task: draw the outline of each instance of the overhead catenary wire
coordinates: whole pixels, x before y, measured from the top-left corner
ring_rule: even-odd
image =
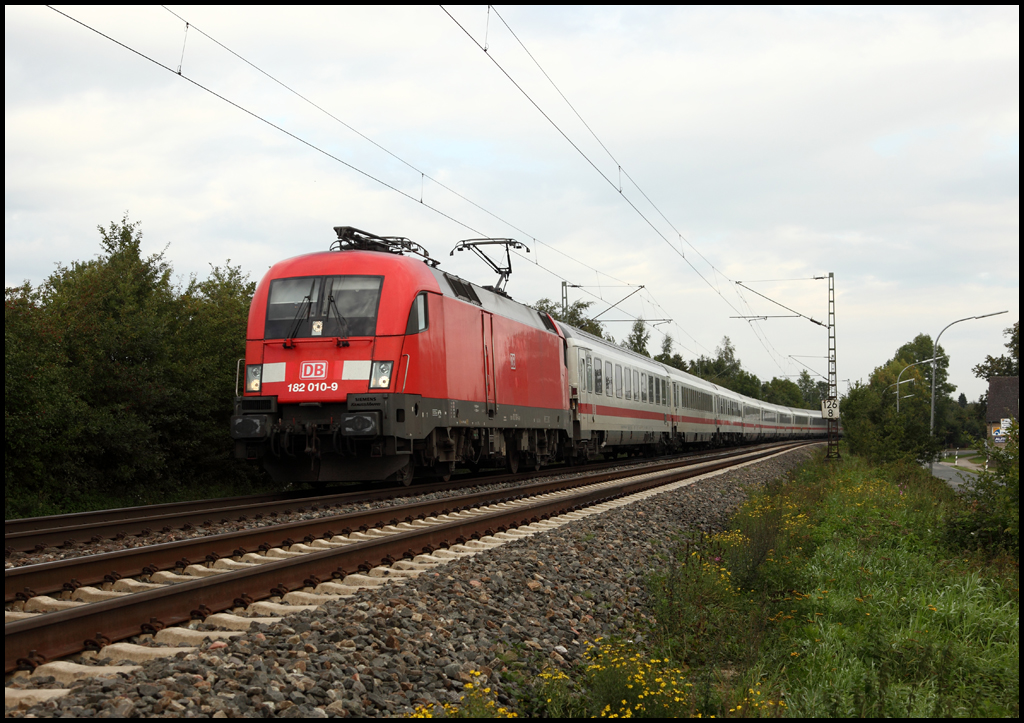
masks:
[[[196,87],[310,148],[416,203],[420,204],[437,214],[478,235],[485,235],[481,231],[435,206],[423,202],[422,191],[419,199],[327,151],[313,143],[278,125],[182,73],[180,68],[174,69],[136,49],[55,8],[47,6],[62,16],[164,69],[177,75]],[[421,172],[421,178],[426,177],[500,221],[525,234],[522,230],[459,193]],[[192,28],[268,77],[285,86],[274,78],[187,21],[186,28]],[[415,171],[417,168],[342,121],[330,116]],[[579,261],[550,245],[530,236],[536,242],[549,247],[561,255],[578,263]],[[581,263],[585,267],[593,270],[596,274],[620,281],[610,274]],[[297,92],[292,92],[329,115],[331,114]],[[688,336],[693,337],[673,320],[673,325]],[[545,271],[559,278],[564,277],[534,263]],[[683,348],[697,356],[696,352],[680,344]],[[657,330],[654,325],[647,324],[652,330]],[[180,19],[175,12],[167,10]]]
[[[539,239],[514,223],[472,200],[451,186],[439,180],[414,164],[392,152],[388,148],[358,129],[342,120],[313,100],[258,66],[254,62],[235,50],[231,49],[208,33],[198,28],[166,5],[160,6],[176,17],[183,23],[213,43],[240,60],[255,71],[283,88],[310,105],[315,109],[370,143],[402,165],[420,174],[420,203],[423,203],[423,180],[426,179],[482,212],[499,221],[538,244],[546,247],[569,260],[617,282],[626,283],[607,272],[592,266]],[[532,262],[534,258],[526,260]]]
[[[52,6],[45,6],[62,16],[159,67],[174,74],[198,88],[295,140],[373,181],[432,211],[466,229],[480,236],[485,236],[485,233],[443,211],[388,183],[319,147],[315,144],[291,132],[193,79],[117,39]],[[193,25],[191,27],[241,59],[245,60]],[[583,264],[580,264],[598,273],[625,284],[622,280]],[[569,281],[564,277],[536,263],[533,264],[562,280]],[[413,169],[415,167],[396,156],[378,144],[373,143]],[[548,244],[544,244],[568,258],[572,258]],[[180,19],[173,11],[168,11]],[[261,70],[260,72],[270,77],[267,73]],[[522,258],[526,259],[521,254],[515,253]]]
[[[693,249],[713,270],[719,271],[674,225],[661,210],[648,196],[633,177],[625,170],[619,161],[577,110],[547,72],[505,20],[494,6],[488,6],[495,14],[528,56],[596,141],[616,165],[620,176],[618,187],[619,192],[622,193],[621,182],[621,176],[625,176],[671,228],[676,232],[677,236]]]
[[[416,197],[359,168],[280,126],[193,79],[148,55],[116,39],[52,6],[46,5],[53,11],[159,67],[175,75],[224,102],[310,148],[375,182],[401,195],[414,202],[420,203]],[[482,236],[484,233],[445,212],[429,204],[423,203],[423,206],[464,228]]]
[[[737,313],[741,312],[709,281],[704,276],[686,257],[636,205],[629,197],[625,195],[613,180],[607,176],[585,152],[574,142],[505,69],[472,35],[444,6],[440,6],[442,10],[486,56],[556,130],[587,162],[626,202],[643,220],[675,253],[679,255],[690,268],[729,306]]]
[[[707,259],[675,226],[632,177],[628,173],[569,100],[493,5],[488,7],[488,14],[493,11],[545,77],[616,165],[620,178],[618,185],[603,172],[596,164],[551,118],[485,47],[481,45],[472,35],[444,6],[439,6],[476,46],[484,51],[488,58],[559,133],[587,162],[606,182],[618,191],[620,195],[634,210],[684,261],[737,315],[742,313],[722,293],[716,284],[712,284],[693,264],[680,249],[676,248],[671,242],[622,191],[621,176],[625,175],[643,197],[680,238],[688,244],[711,268],[716,280],[719,275],[728,281],[733,281]],[[785,371],[777,359],[782,357],[767,340],[767,335],[759,328],[753,334],[781,371]],[[745,299],[737,292],[743,304],[752,311]],[[752,329],[756,326],[756,322],[750,325]]]

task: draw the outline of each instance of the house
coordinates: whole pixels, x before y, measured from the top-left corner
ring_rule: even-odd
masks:
[[[986,417],[986,426],[988,439],[997,443],[1004,441],[1005,430],[1009,425],[1011,420],[1019,420],[1019,376],[1011,377],[989,377],[989,386]]]

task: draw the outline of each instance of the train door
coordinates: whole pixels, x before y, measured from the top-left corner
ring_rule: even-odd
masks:
[[[482,326],[484,372],[485,388],[485,401],[488,417],[494,418],[496,411],[496,399],[493,352],[492,321],[492,315],[487,312],[481,312]]]
[[[584,415],[591,417],[586,421],[594,422],[595,405],[593,382],[593,362],[590,350],[578,348],[578,380],[579,420],[584,421]]]

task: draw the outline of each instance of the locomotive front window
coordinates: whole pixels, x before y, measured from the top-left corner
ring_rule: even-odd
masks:
[[[279,279],[272,281],[270,295],[268,303],[268,322],[275,321],[289,321],[295,319],[296,315],[306,317],[309,303],[316,304],[319,296],[320,278],[312,277],[299,278]]]
[[[375,332],[382,277],[374,276],[329,276],[277,279],[271,282],[265,334],[266,339],[326,337],[373,336]]]

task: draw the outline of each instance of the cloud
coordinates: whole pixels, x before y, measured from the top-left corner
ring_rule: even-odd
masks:
[[[825,348],[819,329],[801,320],[742,321],[728,317],[777,310],[751,294],[740,297],[730,279],[794,278],[836,272],[840,377],[863,378],[918,332],[936,333],[949,320],[998,308],[1012,309],[1006,318],[962,325],[950,339],[953,379],[976,398],[984,384],[970,376],[970,365],[1002,348],[999,331],[1019,314],[1019,10],[1015,8],[498,8],[615,157],[606,153],[499,21],[484,8],[456,7],[451,12],[490,52],[581,150],[574,149],[445,14],[435,8],[192,8],[182,11],[191,28],[159,8],[75,8],[75,15],[284,128],[408,195],[403,197],[45,8],[7,7],[5,13],[5,282],[41,281],[56,263],[91,257],[99,250],[94,228],[128,212],[142,221],[148,250],[164,249],[180,274],[198,273],[229,257],[255,276],[283,257],[328,246],[338,223],[414,238],[459,275],[490,284],[490,271],[467,255],[447,256],[457,240],[480,234],[521,238],[534,252],[515,261],[510,293],[525,301],[560,297],[560,276],[587,287],[578,298],[620,299],[620,282],[647,286],[622,306],[624,313],[675,319],[664,327],[696,353],[712,349],[728,333],[745,364],[761,377],[800,371],[788,356]],[[408,162],[396,160],[209,41],[198,26]],[[822,281],[756,287],[821,319],[825,297]],[[456,190],[515,228],[422,177],[421,171]],[[418,201],[422,200],[465,224],[453,223]],[[626,325],[608,326],[621,339]],[[658,205],[652,207],[629,177]]]

